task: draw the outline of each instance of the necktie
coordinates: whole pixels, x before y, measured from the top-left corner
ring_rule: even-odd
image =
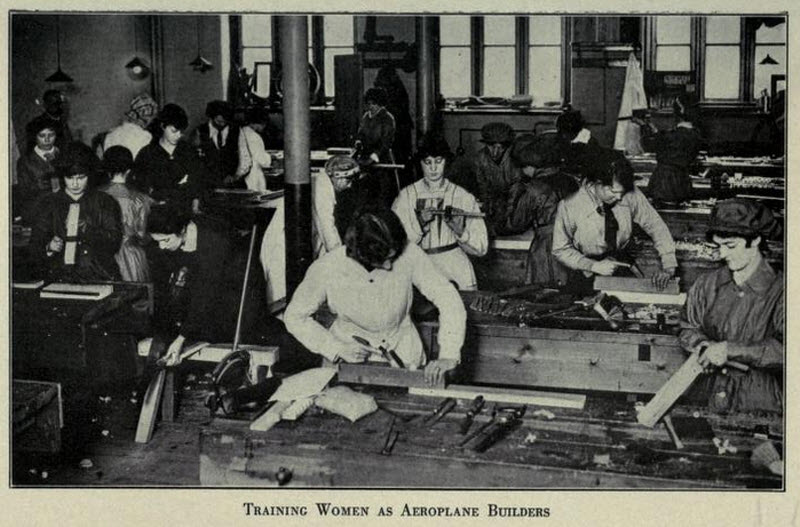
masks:
[[[619,224],[613,213],[613,205],[603,204],[602,210],[603,212],[605,222],[605,232],[604,236],[607,249],[607,252],[612,253],[617,250],[617,233],[619,229]]]

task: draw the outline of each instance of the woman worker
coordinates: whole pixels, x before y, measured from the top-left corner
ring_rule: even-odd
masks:
[[[676,203],[689,200],[693,193],[689,171],[695,163],[704,142],[694,124],[698,112],[695,108],[687,106],[685,102],[679,98],[673,103],[673,110],[677,123],[672,130],[659,131],[650,121],[640,121],[642,132],[642,146],[647,151],[656,153],[657,165],[650,178],[646,191],[652,199],[659,202]]]
[[[563,172],[560,167],[560,139],[554,132],[535,136],[531,142],[512,152],[512,161],[521,171],[521,179],[513,184],[510,191],[504,231],[513,234],[522,233],[532,229],[534,234],[526,261],[526,284],[553,284],[566,281],[566,273],[563,266],[554,260],[552,252],[553,228],[558,203],[578,190],[579,186],[575,178]]]
[[[553,254],[557,261],[571,270],[568,281],[571,289],[582,291],[591,290],[593,275],[611,276],[621,268],[630,267],[631,257],[624,251],[631,237],[634,223],[638,224],[652,239],[661,259],[662,268],[652,276],[653,283],[660,288],[664,288],[675,273],[677,265],[674,241],[666,225],[644,195],[633,184],[633,169],[621,153],[610,150],[601,150],[595,154],[585,170],[585,180],[577,192],[559,204],[554,225],[553,238]]]
[[[405,368],[414,369],[423,367],[427,381],[435,384],[450,370],[454,369],[460,361],[460,350],[464,340],[466,313],[458,292],[440,273],[421,249],[408,241],[402,225],[394,213],[385,208],[360,213],[347,230],[344,246],[322,256],[311,265],[286,310],[284,320],[288,331],[310,350],[332,361],[359,362],[376,357],[373,349],[381,347],[395,352]],[[428,363],[419,335],[410,318],[414,286],[432,302],[439,310],[439,358]],[[312,317],[324,302],[337,317],[330,329],[326,329]]]
[[[429,255],[440,272],[462,290],[477,290],[476,276],[468,255],[483,256],[488,252],[488,237],[486,224],[480,214],[480,208],[474,196],[444,177],[445,167],[451,151],[443,138],[431,136],[424,140],[417,153],[423,178],[401,190],[391,209],[399,216],[411,243],[418,245]]]

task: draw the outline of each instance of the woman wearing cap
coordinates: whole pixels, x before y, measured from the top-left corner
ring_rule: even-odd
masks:
[[[200,198],[206,189],[207,179],[204,166],[193,148],[181,139],[184,131],[188,125],[188,118],[185,111],[180,106],[173,104],[166,104],[158,115],[157,124],[160,135],[156,141],[143,148],[136,159],[134,170],[134,183],[158,202],[167,202],[198,211]]]
[[[779,230],[771,211],[758,202],[738,198],[718,202],[712,211],[706,236],[716,246],[725,265],[698,278],[690,289],[684,309],[680,342],[687,351],[698,353],[701,365],[720,369],[699,384],[698,390],[708,397],[710,407],[719,412],[742,411],[782,412],[782,371],[784,360],[785,291],[783,272],[772,269],[761,254],[761,246]],[[747,364],[752,368],[745,372],[723,367],[728,359]]]
[[[58,172],[62,179],[62,190],[47,196],[42,202],[32,228],[30,250],[43,264],[52,279],[73,282],[87,282],[113,280],[119,278],[119,270],[115,260],[122,238],[122,225],[120,208],[116,201],[106,194],[88,188],[90,178],[96,167],[96,158],[88,146],[78,142],[68,145],[59,163]]]
[[[24,217],[29,220],[34,216],[39,204],[44,196],[56,192],[60,189],[60,181],[55,169],[55,163],[60,151],[55,145],[56,139],[56,130],[44,120],[40,120],[29,129],[35,138],[35,145],[33,149],[20,157],[17,163],[18,195],[22,203],[20,209]]]
[[[369,88],[364,95],[364,103],[366,110],[361,119],[356,140],[356,149],[360,152],[359,157],[375,163],[393,163],[390,153],[394,141],[395,131],[395,119],[385,108],[387,96],[386,91],[381,88]]]
[[[146,233],[147,219],[150,207],[153,202],[152,198],[131,188],[126,184],[133,165],[133,157],[126,147],[116,145],[109,148],[105,153],[102,166],[111,181],[98,189],[114,198],[119,205],[122,213],[123,235],[121,246],[115,257],[123,280],[135,282],[150,282],[150,274],[146,254],[143,246],[146,242],[148,237]]]
[[[287,329],[308,349],[332,361],[361,362],[368,360],[381,360],[377,348],[382,347],[395,353],[405,367],[411,369],[424,368],[428,382],[436,382],[459,363],[465,332],[466,314],[462,301],[454,287],[444,278],[420,248],[407,240],[403,227],[395,214],[385,209],[363,212],[355,218],[346,233],[344,246],[322,256],[311,265],[287,308],[284,319]],[[429,361],[425,354],[419,335],[410,317],[414,286],[438,308],[440,328],[438,333],[439,355],[436,360]],[[318,323],[313,316],[324,303],[337,318],[328,329]]]
[[[553,226],[555,218],[557,206],[560,201],[578,190],[578,183],[573,177],[562,172],[559,167],[560,161],[559,137],[554,133],[536,136],[523,147],[512,152],[512,158],[516,166],[520,168],[523,177],[511,187],[505,231],[511,233],[522,233],[532,229],[534,234],[526,262],[526,284],[553,284],[566,281],[565,268],[553,259],[552,250]]]
[[[122,146],[128,149],[135,160],[141,150],[152,142],[152,134],[147,130],[158,112],[158,105],[148,94],[144,93],[133,98],[130,103],[129,108],[124,115],[124,121],[118,126],[108,132],[103,141],[103,152],[114,146]]]
[[[349,156],[339,155],[330,158],[326,164],[324,173],[317,172],[312,175],[312,213],[314,232],[314,247],[315,257],[333,250],[341,245],[346,230],[360,204],[358,182],[360,172],[359,165]]]
[[[643,194],[633,186],[633,168],[621,153],[610,150],[602,150],[593,155],[585,171],[585,179],[579,190],[558,204],[553,233],[553,256],[563,265],[570,269],[569,281],[572,288],[582,292],[591,288],[593,275],[609,276],[632,263],[631,258],[625,250],[632,235],[634,223],[639,225],[652,239],[661,259],[662,268],[651,277],[656,287],[663,288],[674,275],[677,267],[674,242],[667,226]]]
[[[645,150],[656,154],[657,166],[650,177],[646,191],[647,195],[657,202],[677,203],[691,199],[693,193],[691,179],[689,174],[703,145],[703,141],[695,126],[697,111],[694,107],[688,107],[683,99],[676,99],[673,105],[673,110],[677,123],[672,130],[659,131],[650,121],[638,121],[642,129],[642,145]]]
[[[491,233],[495,235],[504,233],[508,198],[508,193],[512,185],[518,178],[518,173],[511,161],[510,148],[514,139],[514,132],[510,125],[500,122],[492,122],[483,126],[481,130],[481,142],[485,144],[477,153],[474,163],[475,176],[477,187],[477,197],[481,204],[481,208],[486,214],[486,223]]]
[[[247,125],[242,127],[238,138],[239,162],[235,177],[225,182],[232,183],[244,177],[244,182],[247,188],[252,190],[267,191],[266,181],[263,170],[271,166],[272,162],[271,156],[266,150],[261,134],[269,122],[269,112],[267,108],[258,106],[248,109],[246,117]]]
[[[411,243],[418,245],[429,255],[443,276],[456,283],[460,290],[477,290],[476,276],[468,255],[483,256],[488,252],[488,238],[486,225],[482,217],[468,216],[480,214],[480,209],[474,196],[449,180],[444,176],[445,166],[450,155],[450,149],[445,140],[437,136],[428,136],[416,152],[423,178],[401,190],[392,207],[402,223]]]

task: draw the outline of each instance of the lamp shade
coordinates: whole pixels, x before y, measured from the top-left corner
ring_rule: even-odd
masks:
[[[125,65],[129,76],[135,80],[140,80],[145,78],[150,74],[150,69],[139,57],[135,57]]]
[[[54,83],[59,82],[64,82],[66,83],[73,82],[73,79],[62,71],[60,67],[59,67],[56,72],[51,75],[45,79],[46,82],[50,82]]]
[[[761,65],[775,65],[779,64],[776,60],[772,58],[770,54],[768,54],[758,63]]]

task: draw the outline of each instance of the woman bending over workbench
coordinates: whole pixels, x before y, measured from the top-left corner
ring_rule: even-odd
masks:
[[[621,153],[610,150],[602,150],[595,153],[586,165],[584,183],[576,193],[559,203],[553,230],[553,255],[559,262],[573,271],[568,278],[571,288],[579,290],[591,289],[593,275],[611,276],[621,268],[630,267],[634,263],[625,249],[632,236],[633,224],[638,224],[652,239],[661,259],[662,269],[652,276],[653,284],[663,289],[674,275],[677,265],[674,242],[667,226],[641,191],[633,187],[633,168]]]
[[[347,230],[344,245],[322,256],[311,265],[286,310],[284,319],[287,329],[308,349],[332,361],[363,362],[371,355],[380,357],[383,351],[393,365],[415,370],[424,366],[426,380],[433,384],[439,382],[446,372],[455,368],[460,360],[460,350],[464,340],[466,315],[463,303],[457,291],[436,268],[428,256],[417,246],[408,242],[406,234],[397,216],[389,210],[378,209],[359,213]],[[439,309],[439,359],[428,362],[418,333],[410,317],[414,286]],[[312,317],[325,302],[336,318],[330,329],[326,329]]]

